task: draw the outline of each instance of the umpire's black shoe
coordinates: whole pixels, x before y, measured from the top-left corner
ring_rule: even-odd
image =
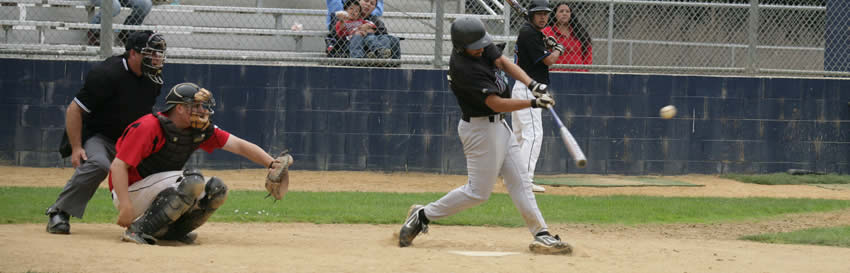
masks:
[[[46,231],[53,234],[70,234],[70,227],[69,220],[70,216],[66,213],[62,211],[58,211],[56,212],[52,212],[48,213],[49,220],[47,224]]]
[[[399,233],[399,247],[405,247],[410,246],[415,238],[419,233],[427,233],[429,220],[425,216],[423,211],[425,206],[419,205],[412,205],[409,210],[407,219],[405,220],[404,224]]]

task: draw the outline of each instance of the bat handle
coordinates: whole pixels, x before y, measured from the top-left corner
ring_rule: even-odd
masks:
[[[555,119],[559,127],[565,127],[565,126],[556,113],[552,107],[551,106],[547,108],[552,115]]]

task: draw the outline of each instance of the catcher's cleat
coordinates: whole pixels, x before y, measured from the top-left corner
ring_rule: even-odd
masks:
[[[191,232],[176,240],[178,241],[185,244],[194,244],[198,236],[196,232]]]
[[[69,221],[71,217],[63,211],[56,211],[58,212],[47,213],[47,232],[55,234],[71,234],[71,224],[67,222]]]
[[[423,219],[420,216],[420,212],[425,209],[423,205],[412,205],[409,210],[407,219],[405,221],[403,226],[400,231],[399,236],[399,247],[405,247],[410,246],[415,238],[420,232],[424,233],[428,233],[428,222],[427,218]]]
[[[127,229],[122,237],[122,241],[133,242],[138,244],[149,245],[155,245],[157,241],[154,237],[140,232],[133,232]]]
[[[567,243],[561,241],[558,235],[553,236],[547,232],[541,232],[536,235],[534,240],[529,246],[530,251],[534,253],[541,254],[562,254],[567,255],[572,253],[572,246]]]

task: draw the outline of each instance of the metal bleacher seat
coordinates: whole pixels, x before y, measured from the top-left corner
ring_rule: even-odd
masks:
[[[113,19],[115,30],[133,30],[152,29],[166,34],[169,46],[169,58],[212,59],[267,59],[315,62],[316,58],[324,57],[324,38],[327,34],[325,23],[326,9],[290,9],[235,6],[161,5],[155,5],[141,26],[121,25],[130,10],[122,7],[120,15]],[[89,6],[89,1],[47,0],[0,0],[0,26],[3,30],[0,39],[0,52],[9,51],[50,54],[97,55],[98,47],[86,45],[85,32],[90,29],[99,29],[100,25],[87,23],[97,8]],[[410,12],[385,12],[383,17],[393,35],[403,38],[402,47],[402,62],[415,63],[426,63],[433,59],[435,32],[432,26],[420,23],[424,20],[433,22],[434,13]],[[448,22],[444,25],[443,52],[449,52],[451,47]],[[297,22],[303,25],[305,29],[298,31],[290,30],[290,26]],[[482,20],[501,20],[499,16],[480,15]],[[494,36],[497,41],[510,41],[511,37]],[[446,19],[453,20],[462,14],[447,14]],[[117,45],[114,51],[122,52]]]

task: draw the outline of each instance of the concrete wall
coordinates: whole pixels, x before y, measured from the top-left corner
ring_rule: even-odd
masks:
[[[715,77],[652,75],[556,73],[551,77],[559,114],[584,149],[589,161],[587,169],[576,169],[559,139],[551,115],[544,113],[545,138],[537,173],[667,174],[744,172],[751,173],[784,171],[789,168],[807,168],[830,172],[849,173],[850,129],[850,80],[825,79]],[[162,96],[176,83],[187,81],[196,82],[214,92],[218,103],[214,120],[219,126],[272,152],[277,152],[286,147],[292,150],[297,161],[296,169],[325,170],[366,170],[465,173],[465,161],[456,129],[460,115],[455,98],[447,88],[445,71],[398,69],[167,64],[165,72],[166,84]],[[71,165],[55,153],[64,125],[64,110],[81,86],[85,75],[92,64],[83,62],[0,59],[0,164],[49,167]],[[253,163],[223,151],[210,154],[197,153],[188,164],[207,168],[256,168]],[[680,114],[673,120],[658,119],[657,110],[668,103],[677,106]]]

